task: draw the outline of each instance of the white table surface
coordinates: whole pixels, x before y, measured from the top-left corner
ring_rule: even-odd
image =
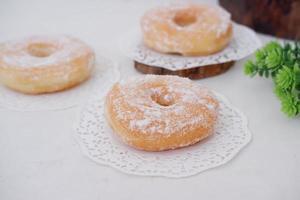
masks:
[[[126,199],[131,200],[146,199],[207,199],[211,200],[222,199],[231,200],[240,199],[247,200],[260,199],[265,200],[300,199],[300,136],[299,119],[287,119],[280,111],[280,104],[272,92],[273,86],[271,81],[258,78],[251,79],[243,75],[243,61],[238,62],[224,75],[198,81],[227,96],[233,104],[246,114],[249,120],[249,126],[253,133],[253,140],[238,156],[225,165],[212,169],[191,177],[179,179],[172,179],[157,177],[143,177],[124,174],[109,167],[96,164],[82,155],[78,146],[73,137],[73,124],[78,116],[79,107],[58,111],[28,112],[19,112],[0,108],[0,200],[7,200],[70,200]],[[59,0],[39,1],[0,0],[0,41],[35,34],[67,33],[79,37],[88,43],[95,49],[96,53],[105,55],[119,62],[123,77],[139,75],[132,67],[132,62],[121,54],[116,45],[117,38],[131,27],[138,25],[139,16],[147,9],[160,1],[126,0],[104,1],[70,0],[63,3]]]

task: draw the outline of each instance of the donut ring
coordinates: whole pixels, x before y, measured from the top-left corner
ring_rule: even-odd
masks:
[[[89,77],[93,67],[95,58],[93,50],[85,44],[79,40],[68,36],[35,36],[15,41],[10,41],[0,45],[0,82],[12,89],[23,93],[32,94],[37,94],[54,92],[70,88],[84,81]]]
[[[180,54],[186,56],[197,56],[213,54],[225,48],[230,41],[232,34],[232,25],[229,13],[220,7],[197,4],[184,4],[171,7],[162,7],[150,10],[151,11],[146,12],[141,21],[141,27],[143,34],[143,40],[146,46],[156,51],[163,53],[171,53]]]
[[[212,134],[217,117],[219,104],[212,93],[207,89],[194,83],[190,79],[174,76],[150,75],[145,76],[122,84],[116,83],[112,88],[106,97],[105,110],[107,120],[118,136],[127,144],[135,148],[148,151],[160,151],[188,146],[198,142]]]

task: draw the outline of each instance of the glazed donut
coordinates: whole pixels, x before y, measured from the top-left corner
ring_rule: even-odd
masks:
[[[219,104],[212,92],[205,88],[194,83],[188,79],[175,76],[159,75],[146,75],[141,78],[130,80],[124,83],[116,83],[112,88],[106,97],[105,110],[105,114],[108,121],[115,133],[127,144],[138,149],[148,151],[160,151],[179,148],[191,145],[207,137],[212,134],[217,117]]]
[[[23,93],[32,94],[37,94],[54,92],[70,88],[86,80],[90,76],[94,63],[95,56],[93,50],[81,41],[77,39],[67,36],[34,36],[14,41],[9,41],[0,45],[0,82],[12,89]]]
[[[229,13],[220,7],[207,5],[195,4],[183,4],[181,5],[157,8],[146,12],[141,21],[141,27],[143,34],[143,40],[146,46],[156,51],[163,53],[171,53],[180,54],[186,56],[197,56],[213,54],[225,48],[230,41],[232,34],[232,25]]]

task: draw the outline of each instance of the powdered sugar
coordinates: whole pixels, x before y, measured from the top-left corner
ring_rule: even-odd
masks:
[[[148,75],[141,78],[124,82],[119,84],[120,95],[109,97],[112,104],[118,120],[125,124],[128,123],[131,130],[138,130],[143,133],[148,134],[158,133],[165,134],[171,134],[179,131],[183,133],[196,127],[202,126],[205,127],[212,125],[207,121],[210,115],[216,117],[218,105],[214,98],[213,94],[207,89],[193,83],[189,79],[181,78],[174,76],[162,76]]]
[[[215,34],[217,38],[225,34],[228,30],[231,23],[231,17],[229,13],[220,7],[211,5],[199,4],[178,4],[169,6],[156,8],[147,12],[142,19],[141,24],[142,31],[143,31],[145,36],[148,35],[145,41],[147,43],[148,38],[153,38],[150,40],[154,40],[155,49],[159,49],[163,52],[176,53],[183,53],[181,49],[193,48],[194,46],[193,40],[184,40],[179,36],[174,36],[174,32],[184,34],[186,37],[191,36],[199,35],[199,40],[202,40],[203,34]],[[177,18],[185,21],[183,26],[180,21],[177,21]],[[168,30],[161,28],[168,25]],[[209,51],[211,47],[208,46]]]
[[[145,128],[149,125],[150,125],[151,121],[149,119],[145,118],[146,119],[138,120],[134,120],[130,121],[130,125],[131,129],[136,129],[136,128],[140,130],[140,129],[144,129]]]
[[[26,38],[17,40],[9,41],[3,44],[0,49],[0,62],[2,59],[2,67],[19,67],[23,68],[42,67],[46,67],[55,65],[59,63],[60,64],[68,63],[73,59],[91,52],[90,48],[82,42],[74,38],[67,36],[34,36]],[[48,49],[47,55],[34,55],[30,48],[35,45],[39,48],[36,50],[42,52]]]

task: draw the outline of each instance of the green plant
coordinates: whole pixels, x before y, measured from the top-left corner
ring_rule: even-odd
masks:
[[[277,42],[270,42],[261,49],[256,51],[255,56],[255,60],[253,61],[250,60],[245,63],[244,70],[245,74],[252,77],[258,75],[266,78],[270,77],[274,80],[275,87],[274,91],[277,96],[281,102],[281,109],[287,116],[292,117],[297,116],[300,112],[300,42],[296,42],[292,44],[288,43],[281,45]]]

